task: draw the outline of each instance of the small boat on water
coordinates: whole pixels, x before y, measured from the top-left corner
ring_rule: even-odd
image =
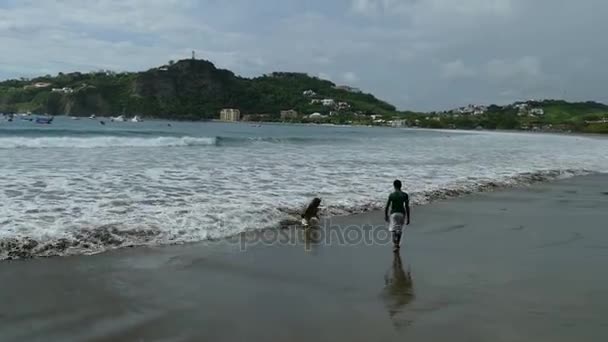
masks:
[[[119,115],[118,117],[114,117],[110,120],[114,121],[119,122],[124,122],[126,121],[123,115]]]
[[[142,122],[143,120],[137,115],[136,115],[129,121],[134,122]]]
[[[71,117],[71,120],[80,120],[80,118],[76,117]]]
[[[0,117],[1,116],[7,120],[8,122],[12,122],[14,118],[14,114],[8,114],[0,113]]]
[[[93,120],[96,119],[96,115],[94,114],[93,114],[88,118]]]
[[[35,123],[40,124],[51,124],[54,118],[52,117],[38,117],[37,119],[36,117]]]

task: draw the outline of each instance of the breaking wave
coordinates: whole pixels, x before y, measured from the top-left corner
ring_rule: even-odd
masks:
[[[17,236],[0,238],[0,260],[72,255],[81,254],[94,254],[120,248],[136,246],[177,244],[229,237],[231,235],[243,233],[245,231],[239,231],[221,236],[202,235],[195,230],[191,231],[183,230],[180,235],[164,231],[157,226],[130,228],[116,224],[82,228],[64,233],[60,236],[38,240],[28,236]],[[440,200],[448,199],[479,192],[486,192],[508,188],[526,186],[531,184],[595,173],[588,170],[550,170],[545,171],[521,173],[509,178],[476,182],[472,181],[466,184],[456,185],[442,189],[417,192],[410,194],[414,205],[421,205]],[[327,217],[349,215],[381,209],[384,201],[377,200],[361,205],[333,205],[329,203],[323,210],[323,215]],[[299,208],[277,208],[281,215],[270,220],[271,224],[257,229],[266,229],[283,227],[298,223]],[[172,222],[164,222],[165,226]]]
[[[121,147],[167,147],[190,146],[213,146],[217,144],[217,139],[214,137],[158,137],[151,138],[145,137],[129,137],[105,136],[103,137],[20,137],[0,138],[0,149],[39,148],[98,148]]]
[[[216,139],[218,145],[226,146],[256,143],[291,144],[317,144],[336,143],[358,141],[350,138],[322,137],[300,137],[296,136],[292,137],[279,136],[275,137],[226,137],[218,136]],[[363,139],[357,139],[360,141]]]
[[[12,149],[27,148],[31,149],[44,148],[99,148],[122,147],[133,147],[137,148],[148,147],[169,147],[192,146],[240,146],[255,143],[288,144],[318,144],[348,142],[353,140],[346,138],[326,138],[324,139],[304,137],[208,137],[179,136],[135,137],[114,136],[60,137],[51,136],[41,137],[0,137],[0,149]]]
[[[568,169],[566,170],[549,170],[533,172],[524,172],[508,178],[467,183],[439,189],[410,193],[411,201],[413,205],[423,205],[438,201],[456,198],[476,193],[481,193],[512,188],[522,187],[538,183],[547,182],[579,176],[583,176],[597,173],[589,170],[578,170]],[[370,211],[383,209],[385,202],[382,201],[378,202],[372,202],[365,205],[353,207],[344,206],[340,207],[336,206],[331,206],[326,209],[324,214],[330,216],[342,216],[356,214]]]

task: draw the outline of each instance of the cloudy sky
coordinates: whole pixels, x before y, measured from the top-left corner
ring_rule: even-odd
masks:
[[[429,110],[449,108],[470,103],[505,103],[528,98],[555,98],[608,101],[608,45],[604,36],[608,31],[608,1],[600,0],[232,0],[0,0],[0,79],[64,72],[104,69],[137,71],[162,64],[172,59],[188,58],[194,49],[198,56],[244,76],[254,76],[274,71],[299,71],[359,87],[404,109]]]

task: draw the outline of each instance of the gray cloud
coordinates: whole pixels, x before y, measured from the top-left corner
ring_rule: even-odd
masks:
[[[608,3],[600,0],[567,1],[563,0],[338,0],[334,1],[254,0],[106,0],[88,1],[66,0],[6,0],[0,4],[0,78],[27,76],[65,71],[107,68],[119,70],[141,70],[175,59],[187,57],[194,48],[200,56],[248,77],[277,70],[302,71],[359,87],[391,102],[404,109],[431,110],[471,103],[508,102],[522,98],[563,97],[574,100],[608,100],[603,88],[608,78],[603,62],[608,58],[608,48],[602,43],[608,24],[604,19],[608,11]]]
[[[477,76],[477,71],[472,68],[465,65],[461,59],[456,60],[444,63],[441,66],[441,72],[442,76],[448,79],[453,79],[473,77]]]

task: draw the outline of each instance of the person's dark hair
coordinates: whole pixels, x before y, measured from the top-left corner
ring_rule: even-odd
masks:
[[[399,180],[395,180],[393,184],[395,189],[399,189],[399,191],[402,187],[402,182]]]
[[[313,203],[315,207],[319,207],[322,201],[320,198],[314,198],[312,202]]]
[[[303,218],[309,219],[316,215],[318,209],[320,205],[322,200],[319,198],[314,198],[308,206],[305,211],[302,215]]]

